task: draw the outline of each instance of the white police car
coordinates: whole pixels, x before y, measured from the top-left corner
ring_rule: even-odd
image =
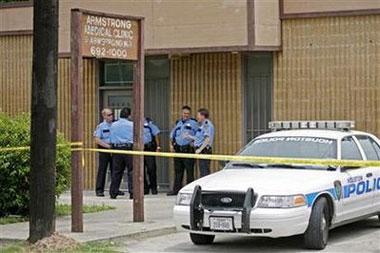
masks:
[[[380,167],[340,167],[307,165],[261,164],[242,162],[230,162],[223,170],[195,181],[181,189],[177,197],[174,213],[177,229],[189,231],[192,242],[196,244],[211,244],[217,234],[229,234],[270,237],[279,237],[304,234],[305,247],[312,249],[323,249],[327,244],[329,229],[367,217],[378,215],[380,220]],[[269,127],[276,131],[257,137],[238,153],[245,156],[328,159],[361,160],[380,160],[380,140],[371,134],[351,130],[353,122],[347,121],[287,122],[271,122]]]

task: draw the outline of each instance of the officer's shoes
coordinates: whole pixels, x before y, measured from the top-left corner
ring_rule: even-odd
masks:
[[[117,194],[116,196],[110,196],[111,199],[116,199],[117,198]]]
[[[117,195],[124,196],[126,194],[124,192],[120,191],[118,191]]]
[[[176,196],[178,193],[179,192],[171,191],[167,193],[167,196]]]
[[[148,195],[149,193],[149,189],[144,189],[144,195]]]
[[[130,198],[132,201],[133,197],[133,195],[132,192],[129,196],[129,200]]]
[[[100,193],[96,193],[96,196],[99,197],[104,197],[105,196],[104,193],[98,192]]]
[[[152,189],[151,191],[152,195],[157,195],[158,193],[157,189]]]

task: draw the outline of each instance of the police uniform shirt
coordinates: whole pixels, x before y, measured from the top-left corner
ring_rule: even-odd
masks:
[[[196,132],[194,140],[194,145],[195,147],[199,147],[202,146],[206,138],[209,137],[210,140],[209,141],[208,146],[212,147],[213,142],[214,138],[214,126],[210,120],[206,119],[198,129]]]
[[[133,144],[133,122],[129,120],[124,118],[120,118],[120,119],[112,124],[111,128],[111,132],[110,139],[112,144]]]
[[[111,133],[110,131],[112,124],[113,123],[109,123],[106,121],[104,121],[98,125],[94,133],[94,137],[96,137],[100,139],[102,141],[108,144],[112,143],[111,142],[110,137]]]
[[[184,145],[188,145],[193,141],[189,138],[186,138],[186,136],[191,135],[189,136],[194,136],[198,128],[198,124],[196,120],[191,118],[190,119],[184,120],[179,120],[176,124],[175,129],[174,127],[170,134],[170,139],[172,140],[174,139],[177,145],[184,146]]]
[[[145,120],[144,123],[144,133],[143,138],[144,140],[144,144],[148,144],[148,143],[152,142],[152,136],[156,136],[160,133],[160,129],[152,122],[154,121],[149,121]]]

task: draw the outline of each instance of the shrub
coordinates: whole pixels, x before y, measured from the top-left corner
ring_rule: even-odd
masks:
[[[29,195],[30,150],[18,150],[16,151],[0,151],[0,217],[11,214],[22,215],[28,215]],[[21,147],[30,145],[30,115],[25,114],[12,118],[0,113],[0,148],[9,147]],[[71,153],[69,143],[64,139],[62,134],[58,134],[57,139],[57,144],[59,144],[57,148],[56,167],[56,193],[57,197],[69,188],[70,182],[70,163]]]

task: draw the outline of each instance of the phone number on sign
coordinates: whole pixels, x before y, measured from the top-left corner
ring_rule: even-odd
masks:
[[[90,54],[96,57],[109,57],[126,58],[127,56],[127,51],[126,49],[110,48],[109,49],[102,47],[97,47],[94,46],[90,47]]]

